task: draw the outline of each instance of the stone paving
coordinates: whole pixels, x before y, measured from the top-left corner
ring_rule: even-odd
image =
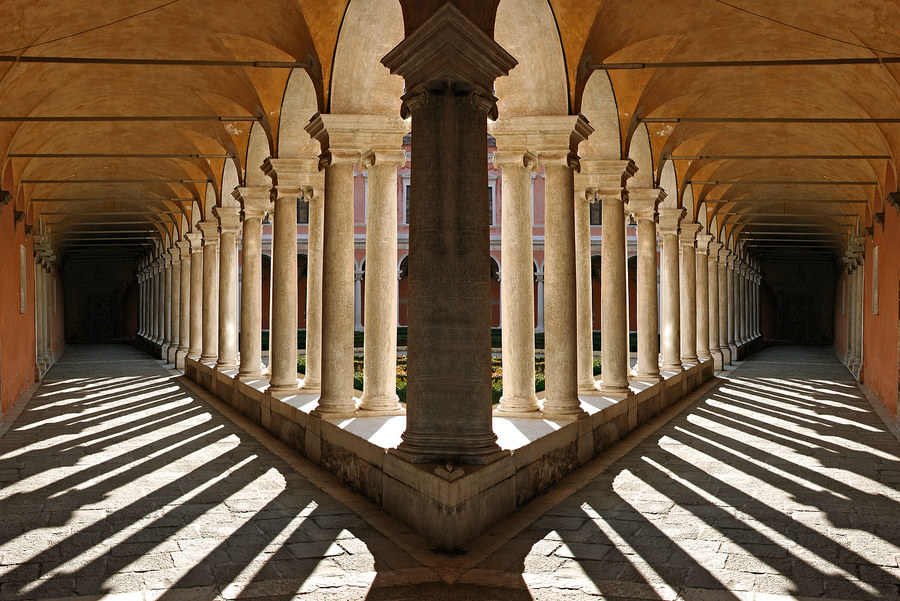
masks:
[[[296,599],[537,600],[563,599],[770,600],[803,597],[839,599],[900,599],[900,444],[828,348],[773,347],[760,353],[591,464],[571,476],[456,557],[438,555],[402,525],[338,485],[333,479],[175,374],[128,346],[71,347],[51,370],[17,419],[0,427],[0,600],[64,598],[142,600]]]

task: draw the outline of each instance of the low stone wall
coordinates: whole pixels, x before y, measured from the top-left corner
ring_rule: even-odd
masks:
[[[411,463],[387,444],[375,444],[367,434],[384,427],[400,433],[405,427],[405,416],[322,419],[309,415],[316,404],[316,395],[302,394],[278,399],[264,392],[266,381],[242,382],[235,379],[236,371],[217,371],[212,363],[204,364],[190,358],[185,361],[185,375],[328,471],[338,476],[347,486],[388,511],[438,547],[447,551],[459,550],[493,524],[549,489],[564,476],[578,468],[714,376],[711,359],[680,372],[664,372],[664,380],[654,384],[633,382],[634,396],[621,400],[600,396],[582,397],[582,405],[589,415],[579,420],[542,420],[495,417],[495,430],[500,426],[526,431],[542,423],[552,424],[542,434],[529,436],[527,444],[510,445],[497,460],[487,465],[448,465]]]

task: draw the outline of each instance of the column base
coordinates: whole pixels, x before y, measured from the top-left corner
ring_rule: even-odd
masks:
[[[411,463],[449,463],[472,464],[489,464],[508,454],[502,450],[496,442],[497,437],[493,432],[479,435],[419,434],[407,431],[402,434],[403,442],[396,448],[387,451]]]
[[[321,393],[321,382],[309,382],[305,379],[300,379],[300,386],[304,393]]]
[[[723,365],[730,365],[732,362],[732,356],[730,348],[726,345],[721,347],[720,347],[723,357]]]
[[[717,350],[711,350],[710,353],[714,363],[714,370],[721,371],[724,367],[724,356],[721,350],[715,349]]]
[[[578,386],[578,395],[591,395],[596,394],[600,392],[600,383],[594,380],[593,385],[589,385],[583,384]]]
[[[550,409],[544,408],[541,412],[542,417],[549,419],[572,419],[576,420],[588,417],[588,413],[579,406],[578,408],[567,408],[560,410],[555,410],[551,407]]]
[[[176,351],[175,358],[175,365],[177,369],[184,369],[184,365],[188,350],[185,348],[180,348]]]
[[[235,370],[239,368],[239,364],[236,360],[232,362],[217,362],[215,366],[216,371],[226,371]]]
[[[682,364],[698,364],[701,362],[698,356],[694,355],[695,356],[681,356],[681,360]]]
[[[203,355],[201,354],[197,360],[201,363],[216,363],[219,355]]]
[[[518,397],[509,398],[501,396],[498,407],[491,412],[496,416],[515,417],[528,416],[540,412],[540,406],[536,396],[532,398]]]
[[[506,418],[544,418],[544,414],[538,405],[533,409],[506,409],[499,407],[492,411],[492,416]]]
[[[663,380],[662,376],[658,373],[648,373],[634,372],[634,379],[645,382],[658,382]]]
[[[346,404],[346,406],[328,407],[322,407],[322,399],[320,397],[318,406],[310,412],[310,416],[316,417],[322,419],[331,419],[355,417],[361,417],[355,402]]]
[[[732,343],[733,344],[729,344],[730,355],[731,359],[731,363],[733,363],[737,360],[738,354],[738,349],[737,345]]]
[[[614,386],[607,386],[603,385],[601,380],[600,391],[603,396],[619,399],[622,399],[634,396],[634,392],[630,387]]]
[[[239,372],[235,377],[235,379],[242,382],[255,381],[265,379],[266,375],[263,369],[261,368],[255,371],[251,371]]]
[[[176,365],[176,354],[178,349],[176,345],[171,345],[168,349],[165,359],[167,360],[167,363],[171,364]]]
[[[399,398],[396,394],[388,396],[381,396],[381,397],[369,395],[368,398],[365,394],[361,397],[358,409],[366,415],[391,415],[399,413],[405,415],[405,411],[399,402]]]
[[[300,381],[296,380],[292,385],[291,383],[285,384],[271,384],[265,391],[266,394],[273,396],[286,396],[300,394]]]
[[[678,363],[664,364],[660,364],[660,371],[672,371],[679,372],[684,371],[684,367],[682,363]]]

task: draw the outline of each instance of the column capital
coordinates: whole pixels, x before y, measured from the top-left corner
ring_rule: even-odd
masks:
[[[571,161],[570,155],[574,155],[574,160],[578,161],[578,146],[595,131],[581,114],[575,115],[520,117],[497,120],[489,125],[489,130],[497,141],[499,151],[517,153],[532,153],[538,156],[539,161],[543,163],[558,163],[564,161]]]
[[[659,220],[659,234],[671,234],[678,235],[681,221],[686,215],[686,209],[682,208],[658,208]]]
[[[187,240],[189,244],[190,252],[195,253],[200,252],[202,245],[202,233],[198,231],[191,231],[184,236]]]
[[[324,174],[319,172],[319,158],[268,158],[262,165],[263,172],[271,178],[277,197],[302,197],[307,200],[311,200],[314,196],[316,190],[320,193],[324,191]]]
[[[638,168],[632,159],[618,160],[581,159],[579,178],[586,178],[591,181],[596,197],[600,199],[619,199],[624,203],[628,200],[622,195],[626,188],[627,180],[637,172]]]
[[[730,255],[727,258],[727,268],[731,270],[735,270],[736,262],[738,259],[737,255],[732,251]]]
[[[714,237],[710,234],[707,233],[697,234],[697,253],[703,255],[709,255],[711,250],[710,246]]]
[[[694,247],[697,240],[698,234],[701,228],[700,224],[696,223],[688,223],[684,224],[681,224],[679,238],[681,246]]]
[[[492,101],[490,110],[496,119],[496,100],[493,96],[493,83],[497,78],[508,74],[517,64],[517,60],[454,6],[448,2],[380,60],[394,74],[399,74],[405,79],[407,92],[404,97],[403,117],[410,110],[405,106],[411,97],[426,93],[425,103],[429,101],[427,90],[435,83],[464,82],[474,86],[476,93]]]
[[[188,239],[183,239],[175,243],[178,248],[179,248],[182,260],[188,258],[191,252],[191,243]],[[189,235],[190,234],[185,234],[185,238]]]
[[[214,245],[218,243],[219,237],[219,223],[215,220],[205,220],[197,223],[197,226],[202,235],[203,245],[211,244]]]
[[[321,151],[318,168],[322,169],[330,164],[349,163],[362,167],[373,165],[378,161],[391,161],[402,165],[406,160],[405,155],[402,151],[402,141],[409,128],[408,124],[400,118],[377,115],[360,115],[317,113],[305,128],[311,137],[320,143]]]
[[[493,154],[493,165],[497,168],[502,168],[505,166],[522,167],[529,171],[534,172],[538,171],[538,156],[527,150],[499,150]]]
[[[235,206],[215,206],[212,211],[218,221],[219,234],[236,234],[240,226],[240,208]]]
[[[731,254],[731,250],[727,248],[723,243],[718,250],[717,261],[722,265],[727,266],[727,263]]]
[[[262,219],[266,211],[270,210],[272,206],[271,195],[271,187],[237,187],[233,190],[232,195],[241,207],[241,219]]]
[[[173,246],[169,248],[167,252],[170,258],[170,264],[173,265],[176,263],[180,263],[182,256],[181,250],[178,246],[179,242],[173,242]]]
[[[628,200],[626,208],[627,212],[633,214],[637,220],[645,220],[656,221],[657,217],[657,206],[665,199],[666,194],[663,189],[638,189],[628,190]]]

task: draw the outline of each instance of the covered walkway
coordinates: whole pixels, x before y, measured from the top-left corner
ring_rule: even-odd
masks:
[[[774,347],[765,350],[683,401],[473,543],[467,552],[454,558],[436,554],[398,523],[174,372],[127,346],[70,346],[0,439],[0,600],[117,596],[129,599],[289,599],[302,592],[305,599],[560,599],[759,599],[790,595],[838,599],[900,599],[900,444],[829,347]]]

